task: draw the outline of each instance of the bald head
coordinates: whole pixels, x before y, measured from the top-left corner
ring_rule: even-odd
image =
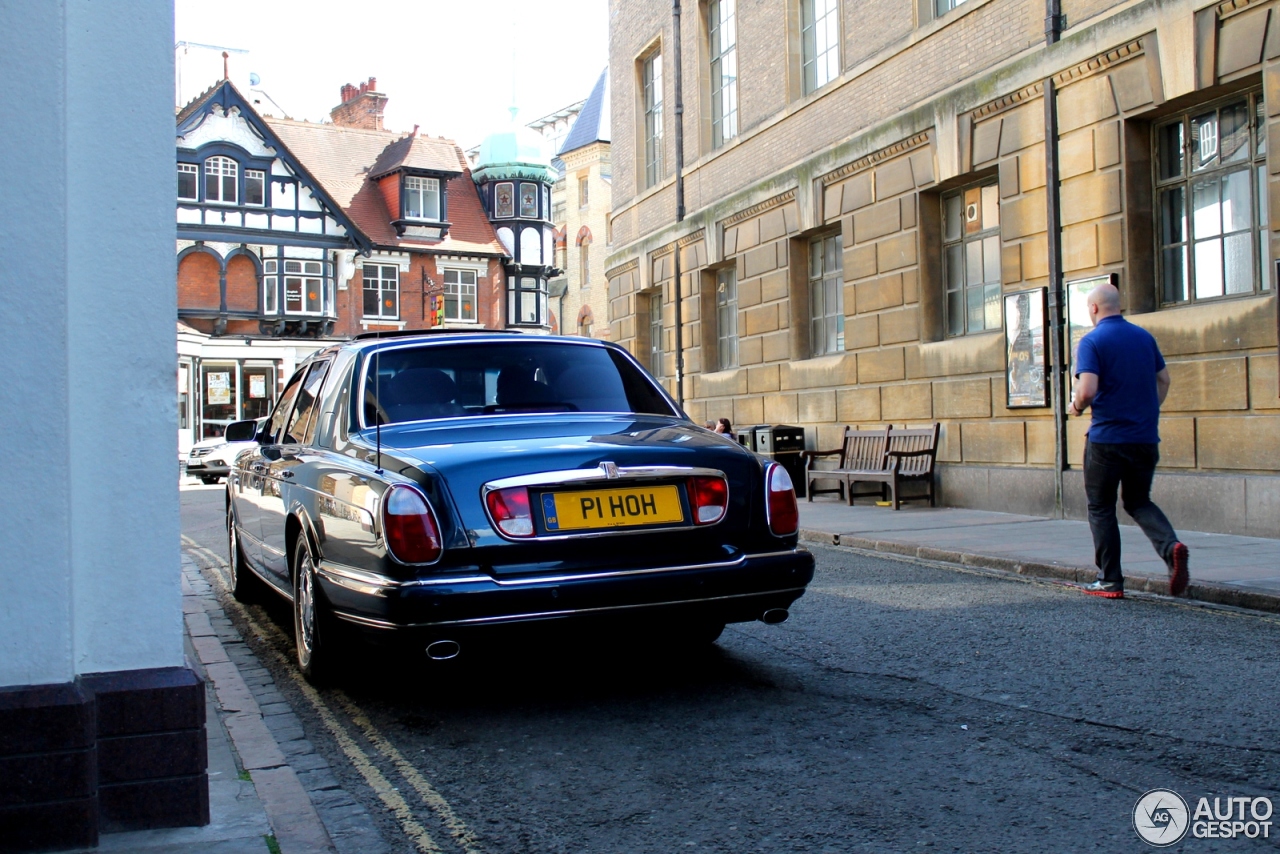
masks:
[[[1122,313],[1119,290],[1109,282],[1095,287],[1087,296],[1087,303],[1090,309],[1090,315],[1094,322],[1101,319]]]

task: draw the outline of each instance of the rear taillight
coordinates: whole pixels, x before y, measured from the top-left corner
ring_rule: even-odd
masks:
[[[787,471],[780,465],[773,463],[766,469],[767,514],[770,531],[777,536],[787,536],[796,533],[798,529],[799,511],[792,481]]]
[[[486,497],[487,506],[492,520],[500,532],[509,537],[531,537],[535,534],[531,513],[527,487],[512,487],[489,492]]]
[[[443,550],[439,527],[429,504],[423,495],[415,489],[404,485],[392,485],[383,497],[383,531],[388,551],[396,561],[406,564],[429,564],[439,560]]]
[[[728,489],[726,481],[722,477],[706,476],[695,476],[688,479],[688,495],[695,523],[699,525],[707,525],[720,521],[726,513],[728,500]]]

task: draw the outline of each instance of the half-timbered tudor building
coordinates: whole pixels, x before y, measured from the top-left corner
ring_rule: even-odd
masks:
[[[372,79],[359,86],[342,86],[342,103],[331,112],[332,124],[259,115],[230,81],[223,80],[186,106],[177,115],[177,255],[180,452],[199,439],[218,435],[230,421],[263,416],[294,364],[327,342],[367,331],[453,326],[504,327],[504,262],[510,258],[488,220],[462,152],[452,140],[384,129],[381,114],[387,98]]]

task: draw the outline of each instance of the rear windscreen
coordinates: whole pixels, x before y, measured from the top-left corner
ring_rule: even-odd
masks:
[[[431,419],[514,412],[591,412],[672,415],[679,414],[642,371],[620,354],[608,348],[567,343],[516,342],[446,343],[374,351],[369,357],[364,396],[364,421],[367,426]]]

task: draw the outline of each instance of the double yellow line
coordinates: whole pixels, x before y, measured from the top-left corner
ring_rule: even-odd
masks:
[[[415,816],[413,810],[398,790],[363,749],[322,695],[301,676],[290,657],[282,655],[272,643],[266,643],[265,648],[276,663],[280,664],[353,766],[374,793],[395,817],[404,833],[422,854],[443,854],[443,850]],[[453,811],[446,799],[433,787],[422,774],[375,726],[364,712],[343,691],[335,690],[331,695],[348,719],[419,797],[423,805],[436,816],[456,845],[467,854],[482,854],[475,835]],[[264,640],[270,638],[292,644],[292,640],[274,624],[265,626],[257,621],[242,604],[230,597],[226,560],[183,534],[182,542],[185,549],[205,563],[223,595],[223,607],[230,609]]]

